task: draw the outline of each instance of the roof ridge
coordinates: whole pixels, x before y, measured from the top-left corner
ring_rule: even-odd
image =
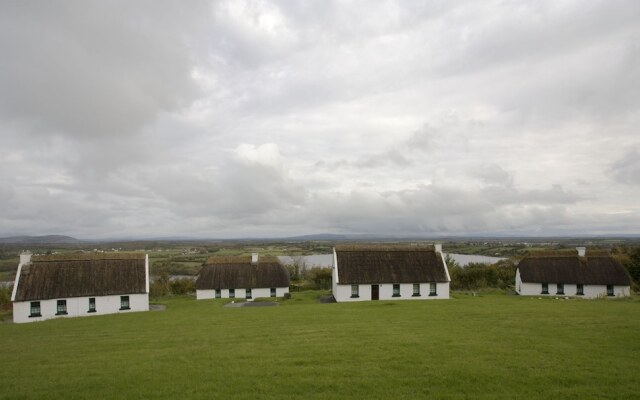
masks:
[[[336,251],[383,251],[387,252],[392,251],[401,251],[405,252],[409,251],[426,252],[430,252],[435,251],[435,247],[432,245],[404,245],[382,244],[365,244],[363,245],[353,244],[351,245],[336,245],[335,248]]]
[[[212,256],[207,258],[204,265],[214,265],[219,264],[240,263],[244,264],[245,263],[251,264],[252,260],[252,255],[242,255],[240,256]],[[279,260],[277,256],[272,256],[266,255],[258,257],[257,264],[274,263],[279,263]]]
[[[39,263],[52,262],[79,261],[102,260],[134,260],[145,259],[146,253],[142,252],[115,252],[93,253],[95,252],[87,253],[77,253],[59,253],[53,254],[33,255],[31,258],[31,262]]]

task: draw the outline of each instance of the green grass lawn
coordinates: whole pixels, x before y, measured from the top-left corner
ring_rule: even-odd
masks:
[[[307,399],[368,398],[393,399],[416,398],[601,398],[619,399],[640,397],[640,300],[553,300],[491,294],[475,297],[456,293],[450,301],[426,301],[366,302],[355,304],[315,304],[316,293],[293,293],[294,298],[276,307],[254,308],[224,308],[221,300],[196,301],[191,297],[164,299],[167,311],[57,320],[28,324],[0,324],[0,342],[3,349],[0,373],[0,398],[76,399],[223,398],[302,398]]]

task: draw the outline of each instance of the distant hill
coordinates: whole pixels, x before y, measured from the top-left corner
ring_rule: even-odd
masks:
[[[345,235],[333,234],[311,234],[309,235],[305,235],[290,237],[282,238],[278,238],[278,240],[285,240],[306,241],[337,241],[346,240],[349,238]]]
[[[36,244],[34,245],[43,244],[76,244],[83,243],[83,241],[69,236],[59,235],[45,235],[43,236],[16,236],[10,237],[0,238],[0,244]]]
[[[381,234],[337,234],[323,233],[317,234],[305,235],[281,238],[275,240],[312,241],[332,241],[336,242],[343,241],[357,241],[380,240],[425,240],[428,238],[422,237],[397,235]]]

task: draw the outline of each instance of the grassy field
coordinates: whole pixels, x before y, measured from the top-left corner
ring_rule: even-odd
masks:
[[[0,324],[2,352],[0,398],[78,399],[219,398],[395,398],[639,398],[640,378],[637,361],[640,357],[640,303],[639,299],[586,301],[525,298],[495,294],[474,297],[456,293],[450,301],[424,301],[368,302],[356,304],[317,304],[317,292],[299,293],[276,308],[224,308],[222,300],[195,301],[192,297],[166,299],[167,311],[58,320],[29,324]]]

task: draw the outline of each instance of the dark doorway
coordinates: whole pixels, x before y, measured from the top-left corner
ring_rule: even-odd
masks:
[[[379,285],[372,285],[371,288],[371,299],[374,300],[379,300]]]

